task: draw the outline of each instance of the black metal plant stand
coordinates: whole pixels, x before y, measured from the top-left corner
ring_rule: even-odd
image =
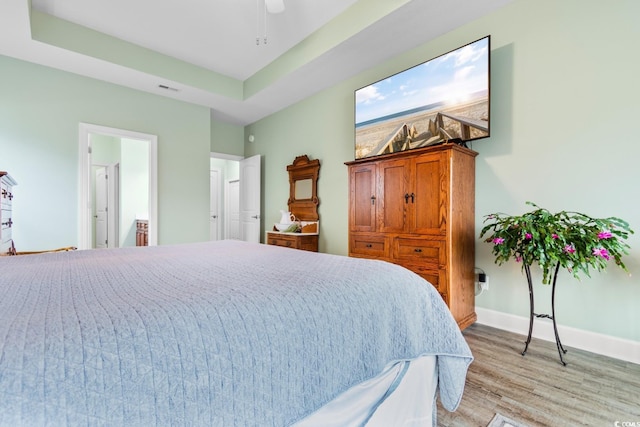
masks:
[[[524,265],[529,289],[530,305],[530,320],[528,337],[525,343],[525,347],[522,353],[523,357],[526,354],[532,335],[534,317],[539,318],[547,318],[553,320],[553,325],[556,343],[560,360],[563,366],[566,366],[566,362],[564,362],[562,355],[567,353],[567,351],[562,345],[558,332],[555,316],[555,293],[556,281],[560,265],[559,262],[556,266],[552,283],[552,315],[544,314],[536,314],[534,311],[534,299],[532,278],[529,265]]]

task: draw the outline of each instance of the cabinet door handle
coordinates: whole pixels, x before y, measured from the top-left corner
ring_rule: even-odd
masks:
[[[408,200],[410,196],[408,193],[405,193],[404,197],[405,199],[405,203],[408,204]]]
[[[410,196],[411,198],[411,202],[414,203],[415,198],[415,194],[413,193],[412,192]]]
[[[375,205],[376,196],[375,198],[375,196],[371,196],[371,204],[374,205]]]

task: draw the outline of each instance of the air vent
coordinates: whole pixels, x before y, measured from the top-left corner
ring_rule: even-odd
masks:
[[[177,92],[180,90],[166,85],[160,84],[158,86],[159,88],[172,91]]]

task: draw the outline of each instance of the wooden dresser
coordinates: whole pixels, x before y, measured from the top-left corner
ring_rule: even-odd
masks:
[[[148,220],[136,219],[136,246],[148,246]]]
[[[17,184],[13,178],[6,171],[0,171],[0,185],[1,189],[0,202],[0,220],[1,224],[0,233],[0,254],[4,255],[10,252],[13,246],[12,235],[12,225],[13,227],[12,214],[13,187]]]
[[[475,151],[452,144],[431,147],[347,162],[349,169],[349,255],[354,257],[377,258],[401,265],[419,274],[436,287],[462,330],[476,321],[474,272],[475,224]]]
[[[301,232],[293,233],[277,231],[276,227],[271,231],[267,231],[265,237],[265,244],[274,245],[310,251],[318,252],[319,232],[319,219],[318,210],[319,200],[317,196],[317,183],[319,175],[320,163],[318,159],[310,160],[306,154],[295,158],[292,164],[287,166],[289,178],[290,194],[287,204],[290,212],[299,223]]]
[[[287,233],[285,233],[274,231],[268,232],[266,234],[267,244],[292,248],[316,252],[318,251],[318,234]]]

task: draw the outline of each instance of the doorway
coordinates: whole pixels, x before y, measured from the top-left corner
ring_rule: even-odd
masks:
[[[102,246],[111,247],[132,246],[136,244],[135,233],[136,229],[135,225],[136,219],[146,219],[148,223],[148,245],[157,245],[157,136],[131,131],[82,123],[79,130],[80,168],[79,223],[79,237],[78,248],[87,249]],[[102,166],[107,166],[107,174],[113,178],[111,184],[101,188],[109,194],[106,198],[107,208],[106,223],[99,223],[101,233],[106,231],[107,235],[106,243],[98,242],[96,226],[96,198],[95,173]]]
[[[210,240],[235,239],[260,243],[260,229],[261,219],[260,214],[261,204],[260,187],[261,175],[260,168],[262,156],[258,155],[248,158],[218,153],[211,153],[210,158]]]
[[[239,234],[234,231],[234,212],[239,211],[239,199],[235,199],[230,192],[229,183],[239,180],[239,165],[243,157],[218,153],[211,153],[210,158],[210,240],[239,239]]]

